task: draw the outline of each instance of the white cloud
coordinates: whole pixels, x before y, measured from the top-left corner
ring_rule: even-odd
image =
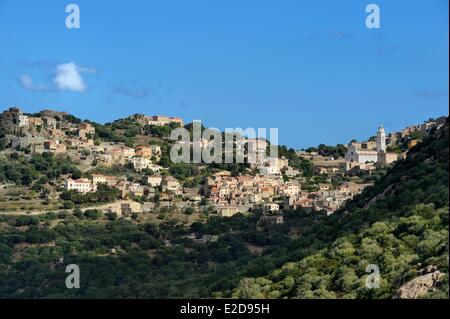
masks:
[[[57,66],[56,75],[53,81],[55,85],[58,90],[65,90],[79,92],[84,92],[86,89],[86,85],[85,85],[80,73],[81,69],[77,65],[73,63],[68,63],[66,64],[61,64]]]
[[[80,72],[92,74],[97,73],[97,70],[95,68],[91,68],[85,67],[77,66],[77,70]]]
[[[92,68],[82,67],[72,62],[68,63],[56,65],[55,77],[52,80],[52,84],[47,85],[41,84],[38,85],[34,84],[32,78],[28,75],[21,75],[20,80],[20,84],[25,88],[29,90],[40,91],[47,91],[54,90],[65,91],[82,92],[86,91],[87,87],[82,77],[81,73],[89,73],[91,74],[96,73],[96,69]]]
[[[20,79],[20,83],[24,88],[35,91],[44,91],[49,89],[47,85],[41,84],[34,84],[32,78],[28,75],[21,75]]]

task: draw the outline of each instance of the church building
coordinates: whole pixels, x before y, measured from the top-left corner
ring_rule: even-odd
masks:
[[[371,143],[370,141],[361,143],[356,142],[352,142],[348,144],[347,149],[346,156],[346,164],[347,170],[355,166],[359,166],[356,164],[376,163],[381,162],[378,164],[386,165],[391,163],[397,160],[397,153],[386,153],[386,137],[384,128],[381,124],[378,129],[376,139],[376,143]],[[375,147],[370,147],[375,144]]]

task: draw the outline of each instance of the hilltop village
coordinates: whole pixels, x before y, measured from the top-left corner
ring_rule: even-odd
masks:
[[[104,125],[85,120],[81,120],[65,112],[45,110],[35,114],[25,113],[17,107],[12,107],[0,114],[0,164],[0,213],[18,213],[31,214],[59,209],[74,210],[98,209],[104,213],[129,218],[138,219],[147,214],[177,211],[187,215],[202,213],[215,214],[221,217],[228,217],[238,213],[249,214],[257,211],[262,213],[260,224],[283,223],[283,212],[296,210],[329,215],[342,207],[346,202],[359,194],[390,166],[402,158],[432,129],[444,125],[446,118],[431,119],[421,124],[408,127],[399,132],[386,133],[382,125],[374,130],[374,136],[363,142],[351,141],[346,145],[322,146],[296,151],[279,145],[279,157],[261,156],[268,153],[269,143],[263,139],[246,139],[246,149],[255,151],[256,160],[251,163],[230,165],[210,164],[172,164],[169,158],[170,146],[173,142],[169,140],[170,130],[186,125],[181,118],[157,115],[149,116],[138,114]],[[208,146],[208,141],[202,141],[201,148]]]

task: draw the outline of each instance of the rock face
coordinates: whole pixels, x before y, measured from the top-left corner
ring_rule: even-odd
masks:
[[[404,284],[399,288],[395,297],[393,298],[406,299],[415,299],[435,290],[438,285],[443,279],[445,275],[441,272],[437,270],[436,271],[415,278]]]
[[[17,127],[14,122],[14,113],[10,112],[7,110],[0,114],[0,131],[4,133],[14,133],[17,129]]]

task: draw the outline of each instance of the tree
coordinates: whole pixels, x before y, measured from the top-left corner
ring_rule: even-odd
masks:
[[[195,211],[196,210],[192,207],[186,207],[185,212],[187,215],[192,215]]]
[[[73,215],[79,219],[82,219],[84,217],[83,213],[80,208],[76,207],[74,210]]]
[[[117,220],[117,214],[112,212],[108,212],[104,215],[109,219],[107,220],[113,221]]]
[[[102,212],[98,210],[94,209],[89,209],[84,212],[84,216],[89,219],[96,220],[102,216]]]
[[[74,208],[75,205],[74,204],[72,201],[68,200],[69,201],[65,201],[63,205],[64,209],[70,209]]]

